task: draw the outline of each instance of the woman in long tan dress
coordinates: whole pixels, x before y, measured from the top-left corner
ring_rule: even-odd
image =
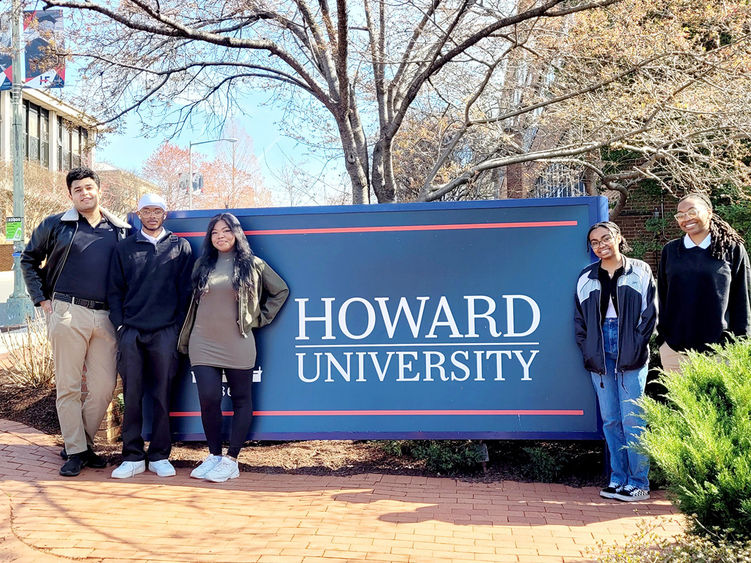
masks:
[[[252,370],[256,361],[256,349],[252,329],[264,326],[272,321],[288,296],[289,291],[286,284],[268,264],[253,254],[238,219],[230,213],[223,213],[213,217],[209,223],[200,256],[195,265],[192,276],[194,291],[188,314],[180,335],[179,348],[189,356],[199,395],[202,422],[209,449],[209,456],[191,473],[191,477],[220,482],[239,477],[237,458],[249,431],[252,419],[252,403],[251,394]],[[227,381],[233,409],[229,446],[226,455],[222,455],[222,375]]]

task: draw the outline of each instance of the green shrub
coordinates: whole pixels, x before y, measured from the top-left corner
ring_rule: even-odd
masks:
[[[534,481],[545,482],[554,482],[561,476],[572,459],[571,453],[558,447],[557,448],[555,443],[539,443],[531,446],[527,446],[522,448],[528,457],[528,462],[523,465],[522,470],[523,474]]]
[[[448,474],[473,468],[478,464],[486,460],[487,450],[478,442],[467,440],[391,440],[382,442],[381,447],[391,455],[400,456],[408,456],[414,459],[424,461],[426,469],[439,473]]]
[[[700,531],[718,528],[726,530],[730,538],[751,539],[751,342],[743,340],[716,348],[716,356],[691,353],[681,372],[663,374],[659,380],[667,390],[665,403],[648,398],[642,399],[648,428],[642,438],[643,446],[663,473],[670,491],[682,512],[695,515]]]
[[[745,239],[747,249],[751,243],[751,200],[749,200],[747,195],[748,191],[747,186],[738,186],[727,184],[720,184],[713,189],[710,196],[714,206],[714,211],[734,228]]]
[[[390,455],[418,460],[429,470],[445,474],[470,473],[478,471],[480,462],[489,461],[487,468],[511,479],[525,479],[541,482],[563,482],[580,486],[589,486],[602,480],[604,455],[601,441],[552,441],[496,440],[475,441],[463,440],[431,441],[385,440],[378,442],[379,446]]]
[[[529,457],[529,462],[523,466],[523,474],[535,481],[544,482],[552,482],[561,474],[565,461],[562,460],[546,447],[538,445],[539,446],[524,447],[523,450]]]

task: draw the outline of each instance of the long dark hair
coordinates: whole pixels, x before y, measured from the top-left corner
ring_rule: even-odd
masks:
[[[623,254],[632,250],[623,236],[619,226],[615,223],[611,221],[604,221],[596,223],[590,227],[587,233],[587,248],[589,249],[590,246],[589,237],[593,230],[600,228],[604,228],[608,230],[614,238],[617,234],[621,236],[621,240],[619,244],[619,252]]]
[[[232,282],[235,290],[246,289],[251,289],[253,284],[252,279],[252,258],[253,254],[245,234],[237,218],[232,213],[221,213],[211,218],[202,246],[201,254],[198,260],[192,276],[193,287],[201,291],[207,290],[209,274],[215,268],[218,256],[218,251],[211,242],[211,234],[218,221],[224,221],[230,229],[235,238],[235,256]]]
[[[701,201],[708,209],[712,213],[709,226],[711,238],[710,249],[711,256],[720,260],[725,260],[729,258],[732,250],[735,246],[745,244],[743,237],[732,227],[725,221],[718,216],[713,210],[713,206],[709,198],[705,193],[699,192],[693,192],[686,195],[679,200],[679,204],[688,199],[693,199]]]

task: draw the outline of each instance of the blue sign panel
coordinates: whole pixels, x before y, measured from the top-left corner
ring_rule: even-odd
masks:
[[[272,325],[257,331],[258,364],[254,374],[252,439],[391,438],[599,438],[595,396],[573,337],[574,286],[578,271],[592,260],[585,239],[590,224],[607,218],[607,201],[602,197],[366,206],[234,210],[255,252],[287,281],[291,295]],[[191,373],[186,368],[176,385],[171,421],[176,439],[203,439],[197,392]],[[171,213],[166,226],[189,241],[197,254],[213,210]],[[225,397],[224,411],[231,411],[230,397]]]

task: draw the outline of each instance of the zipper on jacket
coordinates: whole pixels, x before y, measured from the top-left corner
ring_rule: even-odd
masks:
[[[76,234],[78,229],[79,223],[76,221],[74,233],[66,250],[66,252],[61,264],[59,272],[56,279],[51,291],[50,300],[52,299],[55,292],[55,289],[59,279],[59,275],[61,274],[68,257],[71,248]]]
[[[617,344],[618,348],[616,357],[615,370],[617,376],[619,365],[621,345],[621,337],[622,333],[621,330],[621,326],[622,318],[621,311],[618,304],[618,292],[621,286],[621,281],[620,277],[617,281],[615,296],[614,295],[615,303],[614,303],[617,313],[617,321],[618,333]],[[624,274],[621,275],[621,279],[625,274],[625,266],[624,268]],[[624,260],[624,267],[625,265],[625,258]]]
[[[600,331],[602,351],[603,364],[606,374],[607,370],[606,356],[604,340],[604,335],[602,321],[602,316],[600,303],[598,302],[596,307],[598,319],[598,326]],[[600,373],[600,387],[604,389],[603,377],[604,373]],[[600,299],[602,294],[602,285],[598,278],[597,280],[600,285]]]
[[[625,256],[623,257],[624,263],[624,271],[621,277],[618,281],[615,294],[616,294],[616,301],[615,305],[618,312],[618,349],[616,361],[616,377],[617,379],[619,365],[621,345],[621,339],[622,335],[621,328],[622,316],[622,312],[618,306],[618,292],[621,286],[621,278],[624,278],[627,274],[627,260]],[[625,384],[623,380],[623,370],[620,371],[622,384],[625,390]]]

